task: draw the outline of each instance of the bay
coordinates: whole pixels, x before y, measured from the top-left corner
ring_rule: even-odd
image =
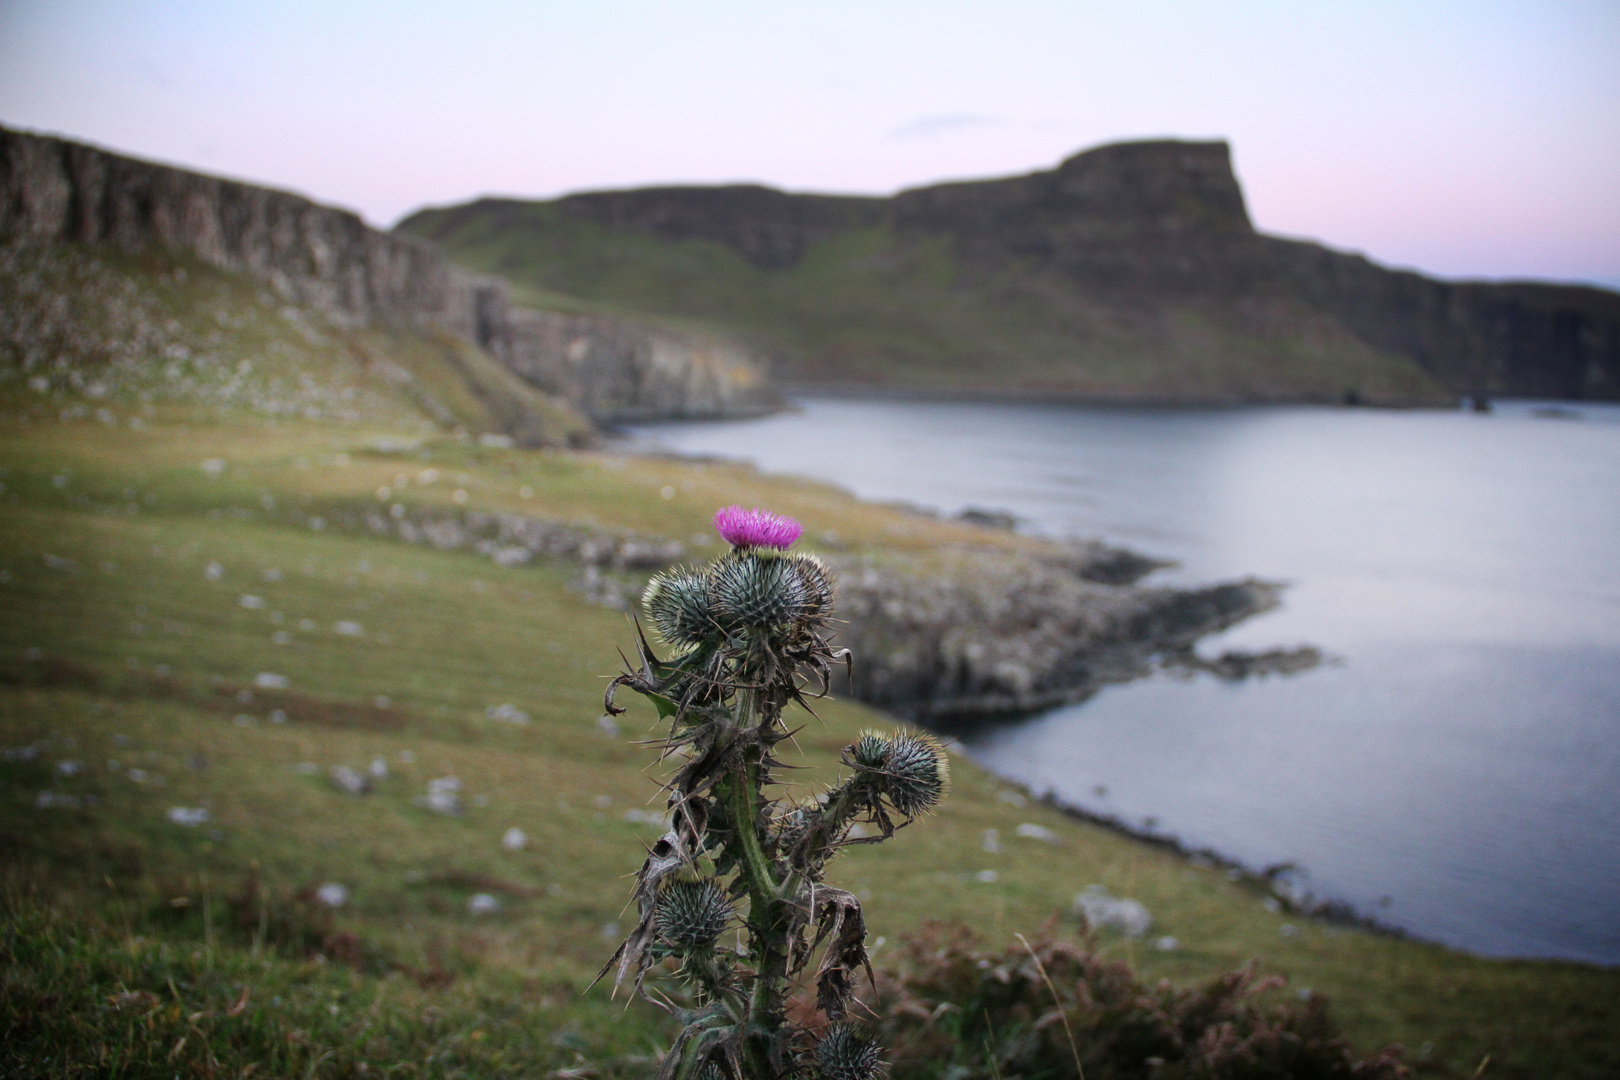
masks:
[[[1620,963],[1620,406],[1503,402],[1491,413],[1279,407],[1179,410],[803,398],[796,411],[756,420],[638,427],[635,437],[680,452],[747,459],[764,469],[832,481],[867,499],[910,502],[951,515],[969,507],[1012,511],[1030,533],[1100,538],[1178,563],[1152,580],[1193,583],[1252,575],[1290,583],[1283,607],[1204,642],[1202,652],[1313,643],[1334,660],[1303,674],[1233,683],[1165,675],[1106,690],[1089,701],[975,734],[965,749],[992,770],[1085,809],[1259,867],[1293,862],[1308,889],[1423,937],[1480,953]]]

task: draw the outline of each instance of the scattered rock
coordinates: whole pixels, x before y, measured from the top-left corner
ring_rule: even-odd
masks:
[[[530,723],[531,719],[530,715],[512,704],[508,703],[486,708],[485,713],[487,719],[518,725],[526,725]]]
[[[210,812],[206,808],[196,807],[182,807],[178,806],[169,808],[166,814],[167,819],[176,825],[187,828],[194,828],[207,823],[211,818]]]
[[[510,852],[518,852],[525,848],[527,841],[526,835],[520,828],[511,827],[503,835],[500,842],[502,848]]]
[[[427,796],[418,802],[427,808],[441,814],[454,815],[462,812],[463,804],[461,796],[462,782],[454,776],[446,776],[429,781]]]
[[[1189,650],[1168,656],[1165,662],[1167,668],[1205,672],[1229,681],[1240,681],[1251,676],[1263,676],[1275,674],[1292,674],[1311,669],[1325,661],[1320,650],[1312,646],[1300,646],[1293,648],[1278,648],[1257,652],[1242,650],[1230,650],[1213,659],[1206,659]]]
[[[350,896],[349,888],[339,883],[329,882],[321,885],[316,889],[314,894],[317,901],[326,906],[335,909],[343,906],[348,900]]]
[[[370,779],[350,766],[333,766],[329,772],[329,778],[334,787],[350,796],[363,796],[371,791]]]
[[[1010,532],[1016,530],[1019,519],[1011,512],[999,510],[991,510],[974,507],[966,507],[957,516],[958,520],[971,525]]]
[[[501,903],[496,897],[488,893],[477,893],[468,898],[468,910],[470,915],[479,916],[493,914],[501,911]]]
[[[1103,886],[1094,884],[1077,894],[1074,901],[1074,910],[1092,930],[1116,930],[1136,939],[1144,936],[1152,925],[1152,917],[1147,908],[1136,899],[1112,897]]]
[[[1017,836],[1024,838],[1033,839],[1049,843],[1058,841],[1058,834],[1051,829],[1032,823],[1022,823],[1015,830]]]
[[[623,813],[623,820],[628,822],[653,826],[663,829],[669,828],[670,820],[667,815],[656,812],[630,808]]]

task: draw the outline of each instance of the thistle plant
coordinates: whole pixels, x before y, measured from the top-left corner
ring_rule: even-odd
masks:
[[[775,1080],[788,1076],[844,1080],[872,1080],[881,1070],[880,1050],[851,1012],[857,974],[870,974],[863,911],[855,895],[824,883],[827,865],[844,845],[879,842],[936,805],[947,787],[948,762],[939,743],[921,732],[867,733],[843,749],[839,781],[810,799],[790,799],[775,778],[775,747],[789,736],[783,709],[828,693],[834,668],[850,654],[829,644],[835,582],[816,556],[787,552],[803,531],[790,517],[732,506],[717,512],[714,524],[732,548],[707,566],[666,570],[652,579],[643,597],[644,612],[663,648],[656,650],[638,623],[638,659],[610,684],[604,705],[616,716],[615,692],[625,686],[651,701],[669,733],[655,742],[663,759],[680,762],[664,786],[672,825],[651,849],[634,886],[639,921],[601,972],[678,1018],[683,1028],[659,1067],[656,1080]],[[815,1007],[827,1020],[812,1029],[789,1022],[788,1003],[801,984],[813,984]],[[683,1005],[647,986],[646,977],[655,966],[668,967],[688,991]],[[851,833],[859,822],[875,827],[875,834]]]

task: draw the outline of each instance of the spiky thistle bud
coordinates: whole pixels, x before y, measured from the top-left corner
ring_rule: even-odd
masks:
[[[812,554],[799,554],[784,557],[784,561],[790,562],[798,574],[805,597],[804,617],[815,618],[829,611],[832,607],[835,585],[832,575],[820,558]]]
[[[712,636],[718,628],[711,606],[707,578],[703,572],[677,567],[656,575],[649,581],[642,600],[644,609],[660,636],[669,644],[679,647],[695,645]]]
[[[675,881],[664,887],[657,898],[654,910],[654,924],[661,938],[673,945],[685,948],[704,947],[713,944],[729,923],[733,913],[733,907],[724,890],[713,880]]]
[[[888,746],[888,737],[875,731],[865,731],[852,746],[851,757],[855,764],[862,769],[878,771],[883,768]]]
[[[734,553],[716,562],[709,570],[710,594],[714,611],[722,623],[739,627],[783,630],[804,617],[810,608],[811,601],[794,560],[762,555],[748,551]]]
[[[930,810],[943,796],[948,783],[949,765],[944,749],[933,737],[920,732],[903,730],[887,737],[874,732],[864,733],[850,749],[850,758],[857,768],[869,775],[871,782],[896,810],[907,818],[914,818]]]
[[[879,1075],[882,1065],[879,1048],[875,1042],[861,1036],[851,1025],[837,1024],[832,1026],[817,1044],[814,1053],[816,1069],[822,1080],[872,1080]]]

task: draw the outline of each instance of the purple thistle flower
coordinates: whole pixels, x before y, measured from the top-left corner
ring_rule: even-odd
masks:
[[[714,523],[721,536],[735,548],[760,547],[786,549],[794,543],[803,532],[802,525],[794,519],[759,508],[746,509],[740,506],[734,505],[721,508],[714,517]]]

